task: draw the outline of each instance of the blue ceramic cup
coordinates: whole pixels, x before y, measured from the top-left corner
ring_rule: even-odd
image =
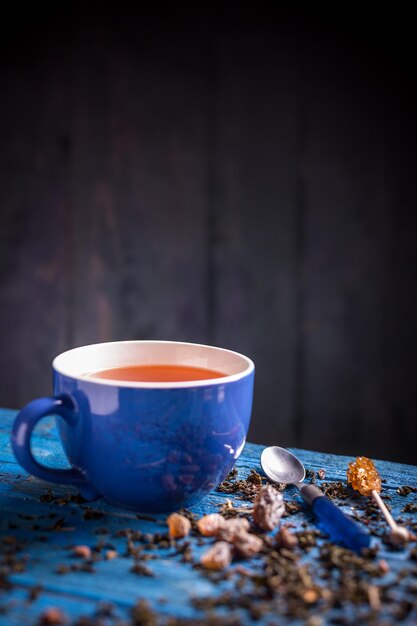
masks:
[[[75,485],[84,498],[91,500],[102,497],[112,505],[139,511],[169,511],[194,504],[221,482],[230,470],[244,447],[251,414],[254,376],[254,363],[243,355],[216,347],[188,343],[157,341],[127,341],[83,346],[60,354],[53,362],[54,396],[37,399],[28,404],[16,417],[12,435],[13,450],[18,461],[29,473],[49,482]],[[225,373],[222,377],[204,380],[173,382],[128,382],[89,377],[89,373],[109,368],[141,365],[184,365],[210,369]],[[41,465],[33,456],[30,445],[31,433],[37,422],[46,415],[55,415],[62,445],[71,467],[67,469],[54,469]]]

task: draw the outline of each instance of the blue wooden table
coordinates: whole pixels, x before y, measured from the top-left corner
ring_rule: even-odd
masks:
[[[348,551],[326,552],[326,536],[315,536],[310,548],[308,531],[317,527],[292,487],[285,490],[288,512],[284,521],[298,534],[300,546],[291,551],[272,547],[277,563],[296,559],[292,572],[311,576],[320,593],[318,597],[295,599],[297,617],[289,615],[284,581],[267,598],[263,591],[256,597],[256,584],[265,573],[261,557],[232,563],[226,576],[209,575],[194,565],[213,540],[195,534],[173,545],[147,550],[147,534],[166,533],[165,516],[157,516],[155,520],[141,519],[133,513],[113,508],[100,501],[89,503],[77,502],[76,493],[72,488],[52,486],[28,475],[15,462],[9,440],[14,411],[0,410],[0,498],[1,506],[0,625],[37,624],[41,615],[53,606],[64,613],[69,624],[126,624],[145,625],[194,623],[273,624],[306,624],[310,626],[329,624],[417,624],[417,543],[410,543],[405,549],[396,549],[383,542],[384,524],[366,499],[344,490],[335,500],[347,513],[362,516],[374,533],[373,544],[378,550],[376,556],[370,556],[343,570],[343,576],[359,589],[359,602],[331,594],[341,586],[339,563],[353,554]],[[384,481],[383,490],[395,518],[400,519],[412,530],[417,531],[417,494],[412,490],[396,490],[405,485],[417,488],[417,468],[388,462],[375,462]],[[65,466],[53,420],[47,419],[40,424],[33,439],[34,452],[43,463],[61,467]],[[351,458],[302,450],[297,453],[309,470],[325,469],[325,483],[346,482],[346,468]],[[220,493],[215,491],[193,510],[197,517],[205,513],[218,511],[220,506],[250,507],[250,503],[235,494]],[[251,469],[259,470],[260,445],[247,444],[237,464],[239,478],[247,477]],[[73,546],[88,546],[92,551],[93,561],[74,557]],[[138,545],[143,568],[132,572],[133,554]],[[189,563],[184,557],[188,549],[193,553]],[[220,597],[226,598],[223,603],[215,601]],[[146,614],[147,605],[154,611]],[[148,604],[137,604],[143,598]]]

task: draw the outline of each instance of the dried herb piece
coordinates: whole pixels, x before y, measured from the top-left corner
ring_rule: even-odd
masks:
[[[39,499],[41,502],[52,503],[60,505],[60,506],[69,504],[70,503],[81,504],[87,501],[79,494],[71,494],[63,496],[55,496],[49,488],[46,493],[41,495]]]
[[[316,482],[316,473],[314,470],[310,469],[307,468],[305,471],[305,477],[307,482],[308,480],[311,484],[315,484]]]
[[[193,558],[191,545],[189,541],[185,541],[182,545],[179,545],[177,549],[173,554],[173,556],[182,555],[181,562],[183,562],[188,563],[193,561]]]
[[[200,562],[203,568],[211,570],[221,570],[230,565],[232,558],[232,550],[230,544],[224,541],[218,541],[201,556]]]
[[[244,499],[253,501],[257,494],[263,483],[263,479],[259,473],[252,469],[246,479],[236,480],[237,471],[232,477],[230,473],[223,482],[215,489],[219,492],[229,494],[239,494]]]
[[[251,469],[246,481],[247,482],[255,485],[262,486],[263,482],[262,476],[255,470]]]
[[[334,482],[325,482],[321,484],[321,487],[326,496],[327,496],[331,499],[336,499],[345,500],[352,497],[352,492],[347,488],[345,484],[340,481]]]
[[[302,511],[302,506],[299,502],[293,501],[285,501],[285,513],[288,515],[294,515]]]
[[[285,510],[285,507],[282,494],[276,491],[271,485],[267,484],[261,488],[254,502],[253,514],[253,518],[256,524],[262,529],[267,531],[272,530],[276,527]]]
[[[402,496],[406,496],[410,494],[411,493],[417,493],[417,487],[414,487],[406,485],[404,486],[398,487],[396,490],[398,494]]]
[[[151,522],[155,522],[158,520],[154,517],[149,515],[143,514],[136,514],[136,518],[139,520],[147,521]]]
[[[156,615],[146,600],[142,599],[135,604],[131,610],[131,614],[132,626],[157,626],[158,621]]]
[[[402,508],[402,512],[407,513],[417,513],[417,503],[408,503]]]
[[[279,547],[291,550],[295,548],[298,544],[298,539],[296,534],[290,531],[287,525],[283,525],[275,536],[276,542]]]
[[[241,507],[235,507],[231,499],[227,499],[224,503],[220,505],[220,515],[226,519],[228,519],[242,516],[247,515],[252,512],[253,508]]]
[[[149,577],[153,577],[154,576],[154,572],[147,566],[143,563],[139,561],[136,561],[132,567],[130,571],[135,574]]]
[[[298,544],[303,550],[308,551],[313,547],[317,545],[317,538],[323,535],[319,530],[315,529],[311,530],[300,531],[296,533]]]
[[[103,512],[95,510],[89,507],[86,507],[83,516],[85,520],[96,520],[101,519],[105,517],[105,515]]]
[[[41,503],[42,502],[52,503],[55,499],[55,497],[52,492],[51,489],[48,489],[46,493],[41,495],[39,499]]]
[[[188,535],[191,529],[191,523],[189,519],[183,515],[177,513],[173,513],[166,519],[169,529],[169,536],[173,538],[182,538]]]
[[[43,590],[43,589],[41,585],[35,585],[29,589],[28,596],[28,602],[30,603],[36,601],[39,596]]]

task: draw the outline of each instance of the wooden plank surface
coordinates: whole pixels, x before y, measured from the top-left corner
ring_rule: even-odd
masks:
[[[73,186],[75,218],[75,271],[77,278],[75,285],[74,340],[76,345],[111,339],[167,339],[204,341],[207,334],[205,283],[206,268],[207,152],[206,107],[207,95],[206,42],[198,28],[190,30],[185,22],[172,29],[169,22],[144,15],[138,22],[114,24],[93,17],[90,24],[78,24],[73,64],[74,116]]]
[[[216,285],[215,342],[248,354],[256,363],[253,427],[249,434],[257,441],[268,440],[284,446],[297,440],[294,429],[297,325],[297,243],[294,235],[297,225],[295,170],[297,137],[296,124],[296,50],[291,31],[285,32],[285,21],[281,24],[282,34],[277,38],[277,22],[273,19],[271,24],[259,23],[255,17],[254,21],[241,19],[233,30],[229,25],[218,25],[213,46],[216,79],[213,88],[215,127],[214,145],[215,163],[213,182],[217,235],[215,246]]]
[[[94,616],[101,601],[111,602],[118,616],[126,618],[131,607],[141,598],[145,598],[160,616],[157,623],[164,623],[165,616],[187,619],[205,616],[192,605],[196,598],[217,597],[221,592],[234,589],[235,573],[231,579],[216,582],[193,567],[191,563],[183,563],[174,548],[158,550],[155,558],[145,562],[154,573],[153,577],[139,576],[131,572],[132,558],[125,555],[126,537],[116,536],[117,532],[127,528],[148,533],[165,532],[164,515],[155,516],[155,521],[141,520],[133,513],[114,508],[101,501],[90,504],[58,501],[76,492],[70,487],[53,485],[52,491],[56,498],[50,502],[41,500],[48,492],[50,485],[27,475],[15,462],[11,453],[9,434],[15,412],[0,410],[0,540],[4,556],[13,536],[22,546],[17,555],[25,561],[24,571],[7,576],[14,588],[0,590],[0,625],[35,624],[41,613],[49,607],[58,607],[70,617],[72,624],[81,615]],[[401,513],[405,504],[416,502],[416,495],[400,496],[395,489],[404,483],[417,488],[417,467],[378,461],[377,466],[385,481],[383,489],[394,515],[408,524],[417,524],[417,513]],[[399,574],[395,603],[386,605],[381,611],[381,619],[409,596],[416,564],[408,558],[408,550],[394,550],[374,537],[373,543],[379,546],[378,558],[387,561],[389,573],[377,579],[376,584],[387,585]],[[107,561],[101,557],[94,565],[94,574],[72,571],[59,575],[55,571],[59,565],[70,566],[77,562],[72,555],[72,545],[97,546],[101,540],[110,545],[120,554],[115,560]],[[62,454],[52,419],[40,422],[34,441],[35,454],[42,462],[57,466],[63,466]],[[352,458],[320,454],[306,450],[294,450],[307,467],[314,471],[325,467],[327,482],[344,481],[347,464]],[[197,516],[215,511],[231,497],[236,506],[251,506],[237,496],[214,492],[192,509]],[[237,466],[241,478],[246,477],[251,469],[259,470],[259,459],[262,446],[247,444]],[[237,612],[240,624],[298,624],[306,621],[288,619],[275,611],[255,621],[243,610]],[[346,602],[342,609],[323,614],[323,625],[343,615],[352,619],[361,609]],[[314,527],[310,513],[302,509],[289,519],[296,530]],[[190,540],[195,559],[206,549],[211,539],[201,541],[193,535]],[[317,550],[312,550],[302,555],[302,561],[318,572]],[[350,515],[362,502],[348,498],[337,503]],[[417,615],[417,606],[411,603],[411,609],[400,623],[412,625]],[[43,589],[34,600],[29,600],[29,591],[39,584]],[[291,490],[284,494],[287,501],[299,502],[298,495]],[[239,564],[257,571],[256,558]],[[235,611],[227,610],[226,614],[220,609],[223,619]],[[60,520],[56,531],[50,528]],[[318,608],[312,608],[312,616]]]
[[[0,146],[0,296],[1,321],[0,344],[1,395],[4,403],[13,404],[18,400],[21,405],[37,395],[50,392],[51,380],[51,358],[68,346],[71,312],[71,245],[69,219],[71,211],[69,185],[69,151],[68,138],[70,129],[67,74],[68,68],[68,50],[52,37],[41,46],[39,41],[31,41],[31,53],[26,59],[22,57],[7,38],[3,42],[2,69],[2,91],[0,116],[3,122]]]
[[[301,163],[306,205],[302,259],[304,283],[303,312],[303,375],[300,384],[299,445],[342,453],[353,451],[370,456],[386,456],[387,448],[397,460],[414,458],[406,439],[412,441],[416,422],[411,416],[415,386],[410,380],[415,343],[406,339],[415,292],[410,286],[411,242],[407,235],[415,222],[411,209],[416,193],[409,183],[415,158],[411,128],[405,102],[398,102],[401,86],[400,79],[393,79],[390,69],[382,70],[388,53],[377,40],[372,55],[363,57],[360,42],[349,38],[344,29],[323,28],[320,41],[309,31],[302,40],[300,57],[301,111],[305,122]],[[400,432],[407,433],[400,444]],[[411,226],[402,230],[400,223]]]
[[[66,348],[99,340],[154,338],[213,342],[249,354],[257,365],[254,411],[250,435],[253,440],[414,461],[416,388],[413,375],[417,350],[413,316],[415,311],[416,143],[413,36],[404,20],[383,14],[340,20],[333,12],[292,14],[287,10],[243,3],[212,14],[209,9],[159,11],[139,7],[132,14],[102,7],[100,11],[56,8],[46,17],[35,9],[7,21],[7,31],[0,43],[1,98],[0,199],[0,402],[18,408],[31,398],[50,392],[51,358]]]

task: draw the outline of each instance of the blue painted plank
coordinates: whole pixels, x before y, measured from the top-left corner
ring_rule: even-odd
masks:
[[[56,502],[41,502],[40,497],[50,489],[58,497],[77,493],[72,487],[50,485],[28,475],[15,461],[11,450],[9,438],[14,412],[0,410],[0,539],[11,535],[23,544],[21,555],[28,559],[25,571],[11,575],[10,580],[16,587],[10,592],[0,592],[0,626],[35,623],[45,606],[58,606],[74,619],[81,614],[93,615],[98,601],[105,599],[114,603],[121,617],[126,617],[128,610],[138,598],[147,598],[151,605],[162,614],[190,617],[200,615],[191,604],[193,598],[216,595],[232,586],[232,582],[223,581],[216,585],[189,564],[181,562],[172,547],[157,552],[158,558],[147,562],[155,577],[138,576],[131,571],[132,559],[126,557],[126,538],[114,535],[127,527],[144,532],[166,531],[165,515],[156,516],[157,522],[139,520],[134,513],[114,508],[102,501],[81,505],[71,502],[61,505]],[[406,503],[417,501],[415,493],[403,498],[396,491],[396,487],[405,484],[417,486],[417,467],[379,461],[377,467],[385,480],[384,492],[392,498],[389,502],[395,517],[402,517],[408,523],[417,523],[417,514],[401,512]],[[72,553],[72,546],[84,544],[94,548],[99,541],[109,542],[120,555],[112,561],[101,560],[95,563],[95,575],[74,571],[59,576],[55,571],[60,564],[70,566],[77,562]],[[326,481],[345,480],[347,464],[352,458],[302,450],[294,450],[309,469],[326,469]],[[34,449],[42,462],[57,466],[65,465],[53,420],[44,420],[34,439]],[[407,551],[393,551],[382,544],[379,557],[388,561],[390,572],[381,581],[388,584],[406,564]],[[262,446],[247,444],[237,464],[240,477],[246,477],[251,469],[259,469],[259,459]],[[198,515],[215,511],[231,496],[213,491],[205,500],[192,510]],[[310,513],[305,510],[290,517],[295,529],[301,529],[306,522],[313,523]],[[35,602],[28,604],[23,601],[29,588],[42,582],[43,592]],[[301,563],[309,563],[316,567],[316,551],[312,550],[309,554],[303,554]],[[83,516],[89,508],[102,514],[103,518],[87,520]],[[406,597],[409,580],[405,578],[397,590],[401,597]],[[358,501],[348,500],[339,504],[350,514]],[[206,548],[192,538],[193,553],[197,556]],[[299,502],[298,492],[288,488],[285,498]],[[62,518],[62,528],[51,533],[44,530]],[[276,623],[268,616],[256,623],[263,625]],[[234,504],[251,506],[246,502],[233,495]],[[242,614],[242,624],[248,624],[252,622],[246,614]],[[259,561],[255,557],[249,566],[256,569]],[[1,606],[7,607],[7,613],[1,614]],[[108,534],[96,534],[104,529],[108,529]],[[48,541],[43,543],[42,538],[46,533]],[[279,623],[286,624],[286,620],[280,617]],[[417,619],[413,613],[409,619]],[[405,620],[404,624],[414,622]]]

